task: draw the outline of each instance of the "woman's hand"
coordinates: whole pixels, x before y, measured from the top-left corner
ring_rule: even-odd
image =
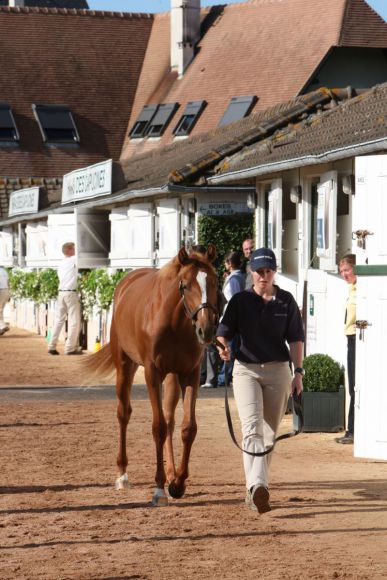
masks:
[[[303,389],[303,379],[302,375],[298,372],[297,371],[294,375],[291,388],[293,394],[295,392],[299,395],[302,393]]]
[[[220,358],[224,361],[230,361],[231,351],[230,347],[228,343],[224,337],[217,337],[217,347]],[[219,345],[223,345],[223,348]]]

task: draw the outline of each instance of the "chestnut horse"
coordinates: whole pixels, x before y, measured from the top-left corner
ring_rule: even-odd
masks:
[[[215,257],[215,247],[210,245],[205,254],[192,252],[189,256],[183,247],[177,256],[159,270],[148,268],[134,270],[122,279],[115,290],[110,342],[88,360],[86,366],[91,370],[104,372],[114,367],[116,371],[116,392],[118,400],[119,441],[117,490],[128,487],[126,437],[127,426],[132,412],[130,394],[134,375],[139,365],[143,366],[153,414],[152,430],[156,449],[157,466],[155,479],[156,488],[152,501],[153,505],[160,506],[169,504],[164,488],[167,481],[170,497],[181,498],[184,494],[191,448],[197,432],[195,409],[200,377],[200,369],[204,346],[212,341],[218,318],[217,301],[218,295],[216,274],[212,264]],[[182,389],[183,415],[181,433],[183,446],[180,466],[175,467],[172,441],[175,411]],[[166,469],[163,455],[165,443]],[[164,398],[162,392],[162,383],[164,383]]]

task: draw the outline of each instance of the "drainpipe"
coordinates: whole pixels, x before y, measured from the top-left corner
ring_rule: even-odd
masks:
[[[171,69],[177,71],[179,78],[183,76],[185,70],[194,57],[194,52],[195,46],[200,37],[200,0],[171,0]]]

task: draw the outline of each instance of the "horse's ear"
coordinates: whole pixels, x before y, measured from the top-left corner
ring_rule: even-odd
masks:
[[[178,253],[178,259],[181,265],[187,265],[189,262],[190,264],[190,259],[185,248],[186,247],[181,247]]]
[[[215,260],[216,256],[216,248],[213,244],[209,244],[206,254],[208,261],[211,263]]]

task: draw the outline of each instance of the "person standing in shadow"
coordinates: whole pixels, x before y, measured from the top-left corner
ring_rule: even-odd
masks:
[[[244,290],[246,275],[241,271],[242,265],[242,259],[240,253],[235,251],[231,251],[226,256],[224,264],[226,271],[228,274],[224,282],[222,291],[226,302],[223,311],[224,314],[227,304],[233,295]],[[228,372],[227,376],[229,385],[232,381],[232,373],[235,357],[237,338],[234,338],[230,345],[231,347],[230,360],[228,364]],[[225,380],[226,362],[224,361],[218,376],[218,386],[225,386]]]
[[[254,241],[252,238],[248,238],[243,241],[242,246],[242,250],[244,255],[245,263],[243,269],[246,275],[245,280],[245,289],[250,289],[253,285],[253,280],[251,272],[250,261],[252,253],[254,250]]]

